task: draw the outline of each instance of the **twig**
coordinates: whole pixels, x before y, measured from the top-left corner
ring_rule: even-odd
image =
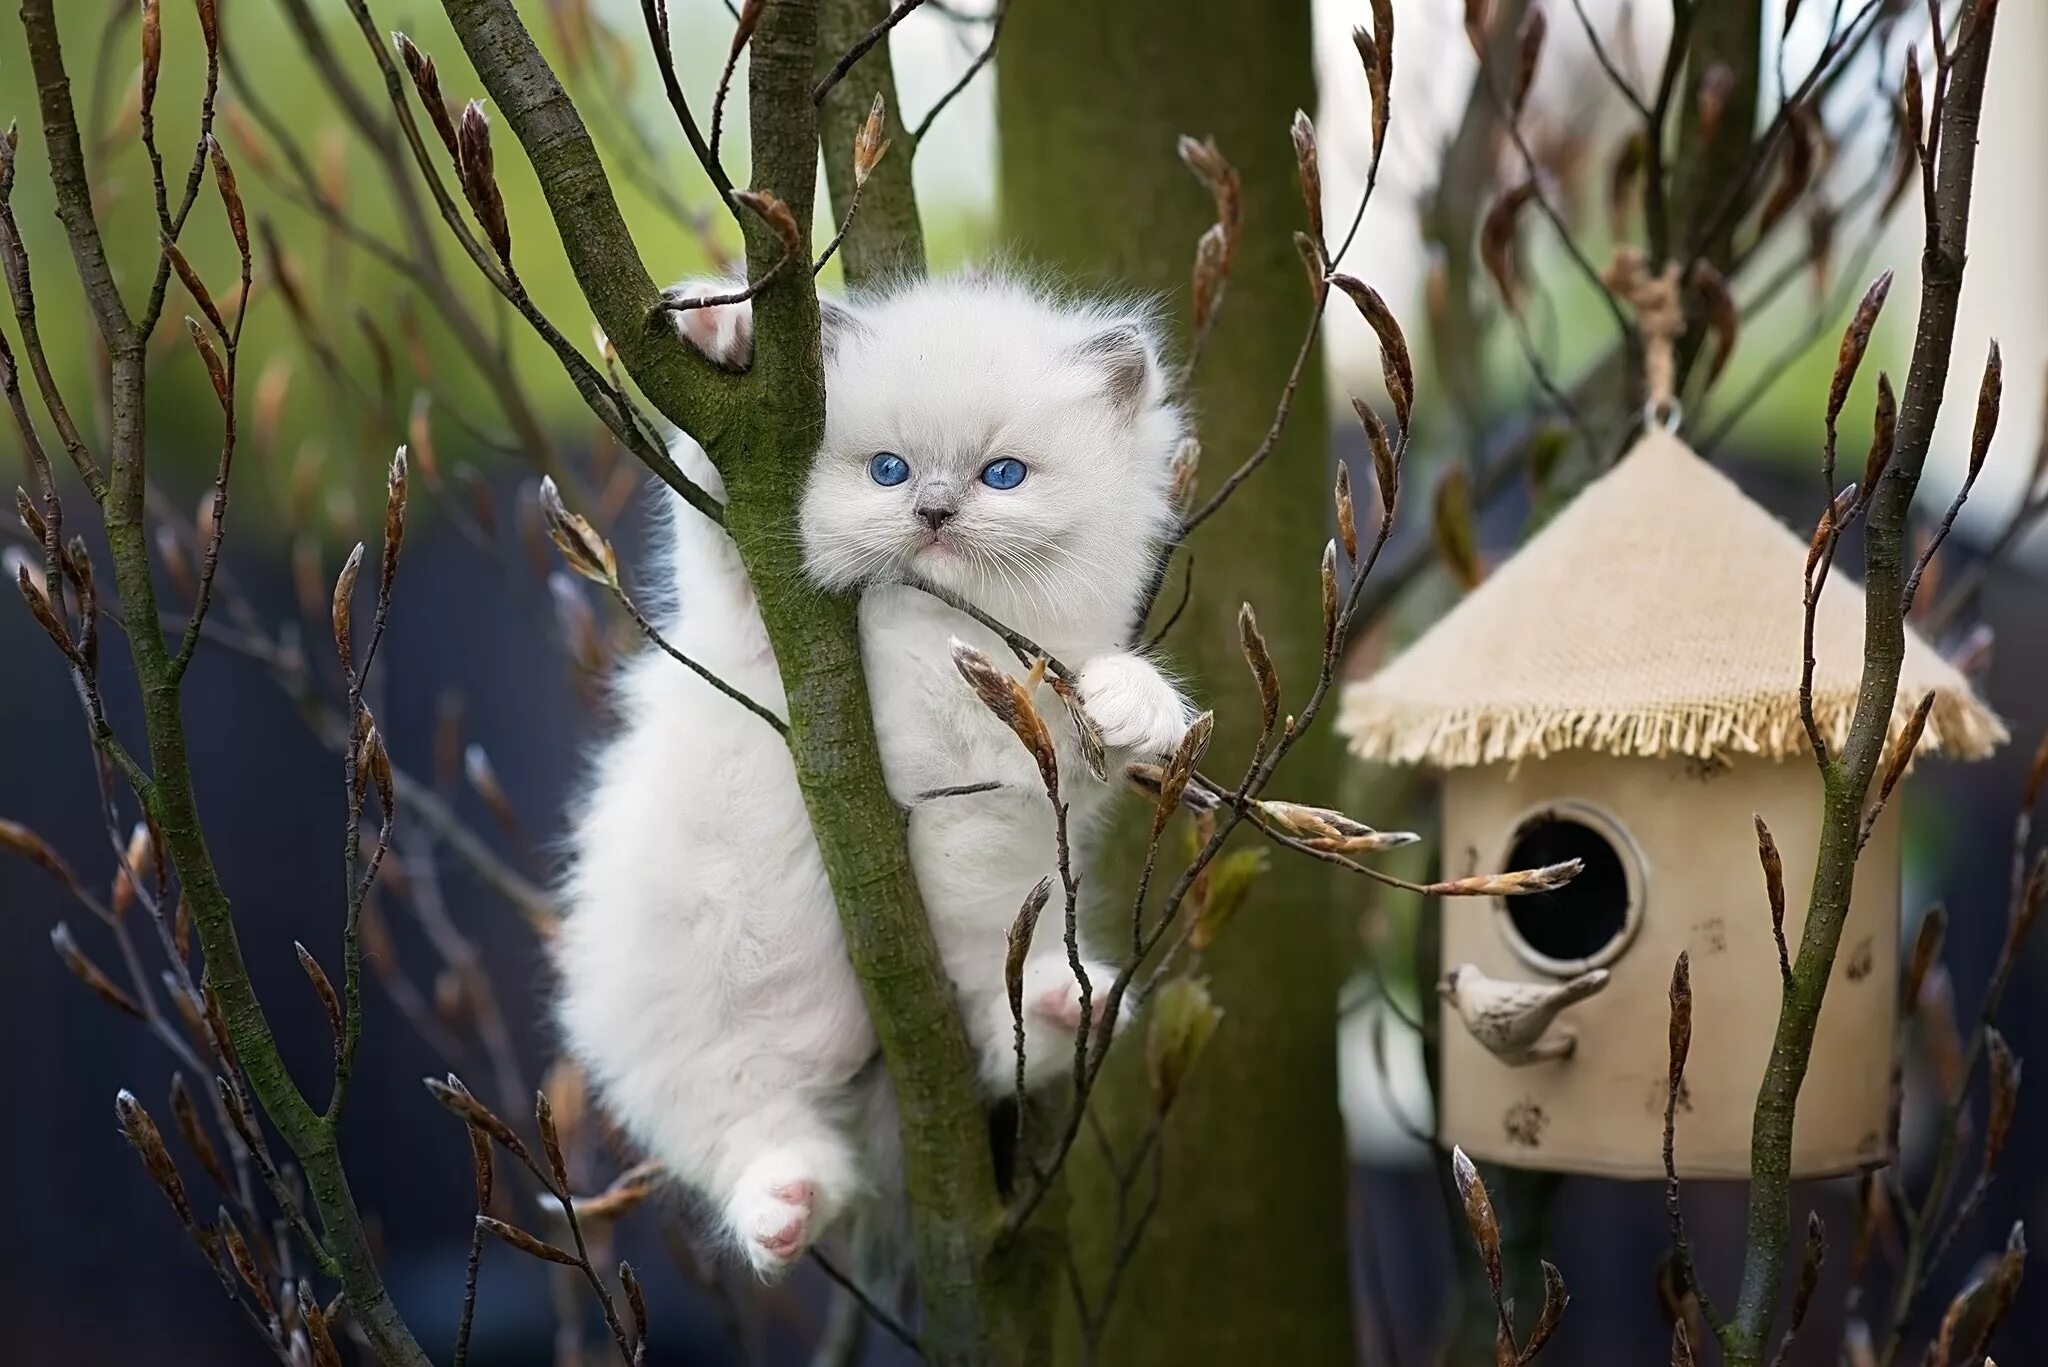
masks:
[[[927,1359],[916,1335],[872,1298],[869,1294],[834,1264],[820,1248],[813,1246],[808,1252],[827,1277],[849,1295],[868,1317],[910,1351],[922,1362]]]
[[[849,50],[840,56],[826,74],[814,87],[811,94],[813,104],[822,104],[826,96],[865,54],[885,37],[900,22],[923,4],[925,0],[898,0],[886,16],[857,41]]]
[[[1611,84],[1648,128],[1661,128],[1660,124],[1629,81],[1618,68],[1606,50],[1597,28],[1584,7],[1584,0],[1572,0],[1573,7],[1594,58]],[[1674,36],[1674,46],[1680,41]]]
[[[987,42],[972,60],[960,76],[934,103],[919,121],[910,135],[912,149],[920,146],[936,119],[971,83],[994,56],[1008,12],[1011,0],[998,0],[990,19],[991,27]]]
[[[699,128],[675,72],[666,0],[641,0],[641,7],[657,67],[671,108],[700,165],[737,222],[738,214],[733,183]]]

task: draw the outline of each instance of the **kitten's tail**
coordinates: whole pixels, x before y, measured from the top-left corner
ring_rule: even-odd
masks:
[[[735,651],[743,658],[756,656],[767,645],[754,594],[735,545],[725,531],[674,493],[667,496],[671,525],[670,618],[679,634],[697,646],[729,659]],[[669,451],[684,475],[723,502],[724,484],[703,449],[689,437],[678,432],[671,441]]]

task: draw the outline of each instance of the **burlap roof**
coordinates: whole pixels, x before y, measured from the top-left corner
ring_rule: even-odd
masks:
[[[1655,430],[1396,660],[1372,677],[1344,689],[1337,726],[1356,754],[1369,759],[1450,767],[1525,759],[1574,748],[1646,756],[1794,755],[1808,749],[1798,707],[1803,621],[1801,587],[1807,544],[1671,435]],[[1937,695],[1919,751],[1979,759],[2007,737],[2002,721],[1979,701],[1963,676],[1910,630],[1892,726],[1894,737],[1929,690]],[[1824,738],[1838,748],[1851,725],[1862,662],[1864,595],[1861,586],[1837,570],[1822,598],[1816,624],[1815,714]]]

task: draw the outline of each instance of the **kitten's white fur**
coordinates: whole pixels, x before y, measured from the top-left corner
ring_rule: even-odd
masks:
[[[1188,710],[1171,683],[1130,648],[1140,596],[1171,523],[1168,465],[1184,424],[1165,394],[1154,337],[1142,315],[1055,299],[1011,280],[981,275],[914,283],[828,316],[826,428],[802,505],[802,552],[812,580],[833,591],[865,586],[859,610],[862,649],[889,792],[909,813],[909,847],[929,919],[992,1095],[1014,1078],[1013,1026],[1004,985],[1005,935],[1030,887],[1055,868],[1053,814],[1030,756],[963,684],[950,655],[956,637],[1009,664],[1004,642],[963,614],[890,578],[910,571],[953,590],[1077,667],[1083,704],[1120,761],[1165,753],[1185,734]],[[738,1249],[764,1277],[783,1272],[836,1216],[883,1179],[894,1121],[872,1060],[877,1048],[788,753],[776,732],[657,651],[629,663],[618,686],[623,730],[602,748],[573,832],[568,915],[557,942],[560,1025],[631,1138],[716,1204]],[[674,646],[782,716],[786,695],[735,548],[719,529],[673,499],[673,604],[659,622]],[[1048,918],[1025,970],[1027,1056],[1034,1079],[1053,1077],[1071,1058],[1080,1001],[1058,923]],[[1071,723],[1047,686],[1037,698],[1060,746],[1062,787],[1078,839],[1112,793],[1087,773]],[[717,361],[744,366],[751,344],[743,306],[685,311],[681,330]],[[1026,480],[1005,491],[978,482],[981,469],[1003,455],[1026,462]],[[901,453],[913,473],[896,488],[876,484],[868,464],[878,451]],[[721,491],[702,450],[679,438],[675,455],[696,480]],[[926,791],[993,781],[994,792],[918,800]],[[1098,1005],[1112,969],[1089,963]],[[953,508],[936,532],[917,512]],[[720,284],[679,286],[701,297]]]

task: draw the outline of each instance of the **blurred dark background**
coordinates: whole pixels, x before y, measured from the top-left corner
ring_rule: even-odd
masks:
[[[82,989],[50,952],[50,927],[67,920],[91,954],[109,955],[96,926],[31,864],[0,858],[0,1036],[11,1043],[6,1082],[14,1117],[0,1132],[6,1199],[0,1226],[0,1322],[9,1326],[8,1360],[31,1364],[258,1363],[267,1358],[189,1245],[114,1122],[113,1094],[129,1087],[160,1116],[172,1061],[155,1039]],[[549,588],[512,552],[495,566],[445,523],[428,520],[409,542],[379,713],[401,762],[432,753],[442,698],[462,697],[466,740],[484,747],[530,842],[508,837],[473,791],[455,791],[459,814],[512,864],[541,877],[594,720],[564,646]],[[262,670],[219,649],[202,649],[194,668],[187,712],[205,818],[256,980],[301,1083],[317,1086],[327,1070],[328,1028],[293,956],[294,939],[335,961],[341,913],[341,769]],[[2013,727],[2015,744],[1982,766],[1929,765],[1909,787],[1908,913],[1939,899],[1951,910],[1948,959],[1966,1029],[2003,936],[2012,811],[2032,742],[2048,724],[2041,585],[2022,570],[1994,575],[1983,603],[1998,640],[1982,688]],[[344,1141],[358,1198],[375,1217],[394,1295],[427,1344],[452,1341],[472,1207],[463,1130],[418,1084],[449,1066],[374,986]],[[1576,1300],[1552,1352],[1565,1364],[1652,1360],[1664,1339],[1651,1285],[1667,1241],[1661,1186],[1572,1178],[1554,1196],[1549,1256],[1565,1270]],[[0,816],[28,817],[90,883],[113,867],[75,698],[27,613],[0,611]],[[1453,1231],[1428,1167],[1400,1155],[1358,1167],[1351,1200],[1362,1332],[1377,1345],[1391,1333],[1405,1362],[1425,1362],[1453,1298]],[[450,915],[480,946],[530,1076],[550,1054],[544,955],[522,919],[445,852],[439,860]],[[715,1299],[672,1259],[651,1218],[627,1221],[621,1247],[649,1284],[655,1363],[743,1362]],[[474,1361],[511,1366],[554,1361],[554,1269],[495,1246],[487,1249]],[[2048,1228],[2048,1112],[2025,1091],[2000,1179],[1950,1259],[1943,1284],[1955,1285],[2016,1217]],[[827,1283],[807,1265],[789,1286],[764,1294],[727,1269],[754,1362],[800,1361],[825,1319]],[[1831,1230],[1830,1257],[1800,1363],[1828,1363],[1840,1315],[1854,1184],[1841,1180],[1801,1191]],[[1744,1218],[1739,1189],[1698,1184],[1687,1189],[1695,1245],[1709,1286],[1732,1286]],[[2010,989],[2000,1026],[2023,1059],[2048,1042],[2043,956],[2037,942]],[[236,563],[240,588],[277,622],[296,615],[288,571],[258,558]],[[400,965],[430,986],[435,958],[404,915],[388,915]],[[1908,1171],[1927,1162],[1925,1080],[1915,1065],[1904,1142]],[[1766,502],[1795,508],[1804,489],[1770,465],[1736,470]],[[2007,1343],[2048,1335],[2048,1302],[2023,1295]],[[115,683],[116,726],[139,727],[123,689]],[[870,1344],[870,1363],[903,1356],[886,1342]],[[630,562],[638,514],[629,511],[622,540]]]

